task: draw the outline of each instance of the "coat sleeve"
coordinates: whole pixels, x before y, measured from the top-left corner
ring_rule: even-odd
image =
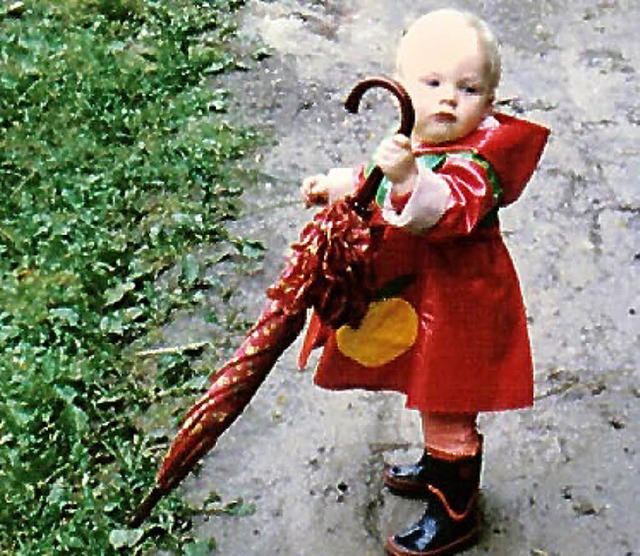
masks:
[[[501,191],[497,178],[488,163],[475,156],[448,156],[437,171],[422,170],[417,188],[398,212],[398,204],[393,202],[393,190],[388,193],[382,215],[389,224],[423,236],[428,241],[445,241],[452,238],[469,235],[499,203]]]

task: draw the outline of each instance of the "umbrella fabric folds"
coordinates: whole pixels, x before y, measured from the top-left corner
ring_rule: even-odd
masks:
[[[298,240],[291,247],[291,254],[279,279],[266,291],[269,298],[257,322],[228,362],[213,374],[210,388],[189,410],[163,461],[156,478],[156,484],[140,505],[130,523],[130,527],[138,527],[148,516],[158,501],[180,483],[196,464],[216,443],[219,437],[243,411],[282,353],[296,338],[304,326],[307,310],[312,307],[324,323],[335,328],[347,323],[355,327],[361,322],[371,298],[373,283],[372,267],[373,247],[369,222],[371,214],[369,207],[383,176],[381,169],[375,166],[358,192],[321,209],[303,229]],[[414,121],[414,113],[409,96],[398,82],[384,77],[373,77],[360,82],[351,92],[345,103],[347,110],[357,112],[360,100],[366,91],[375,87],[381,87],[393,93],[400,103],[401,123],[398,132],[410,136]]]

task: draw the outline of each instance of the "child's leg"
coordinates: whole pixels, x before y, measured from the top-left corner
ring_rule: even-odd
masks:
[[[478,433],[476,425],[477,414],[423,413],[422,418],[425,441],[425,449],[421,460],[412,466],[398,466],[385,470],[385,483],[392,489],[404,494],[423,493],[426,505],[423,516],[403,533],[389,538],[386,544],[387,552],[392,555],[439,556],[456,553],[464,547],[474,543],[478,536],[477,497],[479,488],[482,454],[482,437]]]
[[[425,450],[435,456],[447,457],[451,459],[474,456],[481,447],[481,437],[477,429],[477,413],[447,413],[423,412],[421,415]]]
[[[424,495],[430,483],[432,472],[432,461],[433,457],[449,460],[475,456],[480,451],[482,441],[476,425],[477,413],[445,413],[421,412],[424,441],[424,452],[419,461],[413,464],[387,466],[384,471],[384,482],[394,493],[411,497]]]

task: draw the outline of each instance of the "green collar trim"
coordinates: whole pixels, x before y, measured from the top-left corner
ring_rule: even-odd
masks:
[[[418,157],[417,160],[420,165],[429,170],[436,172],[443,166],[447,158],[458,158],[471,161],[480,166],[485,170],[491,187],[494,200],[497,206],[504,193],[497,174],[489,162],[481,156],[471,151],[465,151],[453,153],[427,153]],[[376,196],[376,202],[379,206],[383,206],[386,195],[391,186],[390,181],[385,177],[379,187]],[[366,169],[366,176],[373,169],[374,165],[371,163]]]
[[[447,157],[447,155],[443,153],[428,153],[418,157],[416,162],[425,168],[435,172],[443,165]],[[384,177],[378,189],[376,196],[376,202],[379,206],[383,206],[385,197],[391,186],[391,182],[385,177]],[[369,167],[366,171],[370,171]]]

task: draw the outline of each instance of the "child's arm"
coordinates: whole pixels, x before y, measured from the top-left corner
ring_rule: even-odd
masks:
[[[386,197],[382,209],[382,216],[389,224],[423,236],[427,241],[440,241],[470,234],[499,203],[501,189],[491,175],[493,171],[489,165],[479,159],[451,155],[434,171],[420,163],[415,187],[412,192],[399,196],[393,185]]]
[[[400,195],[410,193],[415,188],[418,175],[418,166],[411,150],[411,140],[400,133],[381,143],[374,155],[373,160],[394,184],[394,192]],[[313,175],[304,179],[301,188],[301,193],[307,207],[331,203],[344,196],[353,193],[356,188],[359,168],[334,168],[326,174]]]
[[[322,174],[310,176],[304,179],[301,188],[301,193],[304,199],[306,208],[315,205],[323,205],[334,202],[340,198],[352,193],[355,189],[357,177],[357,172],[350,168],[334,168],[326,174]]]
[[[448,161],[437,173],[418,164],[411,148],[411,142],[407,137],[397,135],[382,142],[374,156],[374,162],[379,165],[391,183],[391,187],[383,208],[383,218],[390,224],[414,233],[425,234],[432,241],[470,233],[482,219],[495,205],[497,198],[493,191],[485,169],[470,161]]]

